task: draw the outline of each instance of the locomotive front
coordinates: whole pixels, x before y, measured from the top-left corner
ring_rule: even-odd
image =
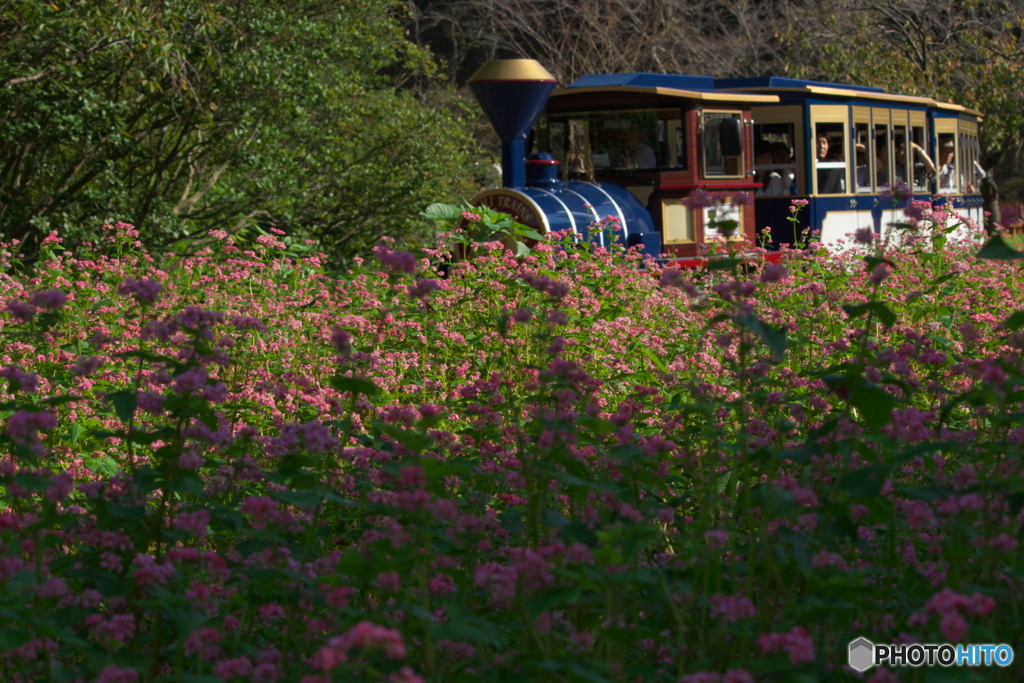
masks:
[[[609,239],[629,246],[640,245],[644,253],[656,256],[662,253],[662,241],[649,212],[634,195],[622,186],[612,183],[598,183],[560,178],[559,167],[561,162],[549,153],[534,154],[526,160],[527,140],[557,82],[546,69],[534,60],[492,60],[479,69],[469,81],[470,88],[502,142],[502,188],[482,191],[471,201],[475,205],[482,205],[513,216],[519,222],[541,233],[569,230],[585,240],[604,245]],[[609,217],[617,219],[617,230],[612,234],[590,234],[590,226]]]

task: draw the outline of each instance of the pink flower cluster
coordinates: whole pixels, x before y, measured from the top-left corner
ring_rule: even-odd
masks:
[[[936,615],[940,618],[939,626],[944,638],[949,642],[960,642],[966,634],[969,627],[961,613],[983,617],[988,616],[997,606],[996,600],[989,596],[976,592],[970,595],[959,594],[947,586],[933,595],[925,607],[925,612]]]
[[[771,654],[782,652],[786,654],[793,665],[808,663],[815,659],[815,649],[813,641],[804,627],[797,626],[786,632],[774,632],[760,635],[758,639],[758,643],[764,653]]]
[[[347,661],[348,652],[355,647],[365,650],[380,649],[388,659],[403,659],[406,655],[406,648],[403,637],[398,631],[367,621],[361,621],[355,625],[345,634],[331,638],[313,657],[313,666],[327,673]]]

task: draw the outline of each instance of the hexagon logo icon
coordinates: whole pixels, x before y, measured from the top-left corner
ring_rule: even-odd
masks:
[[[874,644],[862,636],[849,643],[848,662],[849,666],[859,672],[863,672],[874,666]]]

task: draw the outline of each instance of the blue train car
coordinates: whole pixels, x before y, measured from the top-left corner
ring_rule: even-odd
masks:
[[[725,91],[770,93],[779,97],[778,104],[753,106],[755,147],[777,151],[757,158],[754,169],[764,189],[756,197],[758,227],[771,226],[775,243],[805,242],[804,231],[817,230],[823,243],[840,245],[857,229],[868,228],[887,239],[892,225],[906,220],[902,212],[908,200],[899,202],[889,198],[894,187],[905,184],[915,200],[946,206],[983,225],[982,199],[977,189],[984,174],[979,165],[978,127],[981,113],[928,98],[892,94],[876,88],[857,87],[773,77],[716,80],[716,87]],[[809,201],[796,226],[787,220],[794,197]],[[784,175],[787,181],[781,193],[775,175]]]

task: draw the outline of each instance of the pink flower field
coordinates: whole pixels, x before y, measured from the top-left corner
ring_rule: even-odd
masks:
[[[761,269],[726,257],[706,271],[678,271],[617,248],[606,250],[556,235],[519,258],[490,241],[440,277],[441,249],[413,256],[383,241],[373,258],[334,278],[311,247],[276,233],[242,246],[216,230],[198,256],[174,258],[146,254],[129,224],[108,226],[106,243],[70,253],[53,233],[33,270],[19,267],[16,244],[0,250],[0,680],[72,682],[578,682],[925,681],[1022,680],[1022,664],[981,668],[873,668],[861,674],[847,666],[847,645],[860,635],[876,643],[1006,643],[1021,651],[1024,628],[1024,562],[1019,551],[1024,507],[1024,284],[1019,257],[1001,242],[955,242],[944,234],[946,216],[925,212],[896,247],[866,235],[839,256],[813,244]]]

